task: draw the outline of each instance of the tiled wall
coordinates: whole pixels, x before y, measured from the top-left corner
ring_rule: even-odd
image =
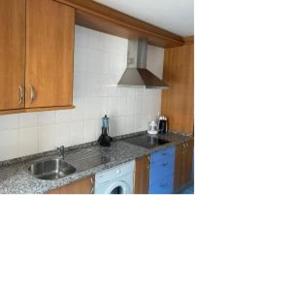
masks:
[[[127,53],[127,40],[76,26],[75,68],[74,89],[74,98],[75,110],[70,110],[0,116],[0,161],[33,154],[53,149],[61,145],[69,146],[96,140],[100,134],[101,119],[105,113],[109,114],[111,127],[110,134],[114,136],[140,131],[147,129],[148,122],[156,117],[161,108],[161,92],[157,90],[147,90],[140,88],[118,88],[116,85],[126,67]],[[148,68],[158,76],[162,78],[164,53],[163,49],[149,46],[148,61]]]

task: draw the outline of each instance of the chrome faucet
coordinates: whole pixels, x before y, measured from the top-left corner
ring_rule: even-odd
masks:
[[[58,146],[57,151],[58,151],[60,156],[61,156],[64,161],[65,157],[65,147],[63,145],[59,147]]]

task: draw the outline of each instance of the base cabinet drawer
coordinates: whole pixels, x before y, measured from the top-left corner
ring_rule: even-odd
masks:
[[[173,173],[171,176],[160,180],[161,181],[150,183],[149,192],[151,194],[172,194],[173,192],[173,184],[174,178]]]
[[[162,150],[158,151],[157,151],[151,154],[151,164],[159,162],[170,161],[174,160],[175,154],[175,147],[169,147]]]
[[[154,182],[159,181],[164,178],[172,176],[174,172],[174,161],[166,163],[161,163],[151,164],[150,173],[150,182]]]

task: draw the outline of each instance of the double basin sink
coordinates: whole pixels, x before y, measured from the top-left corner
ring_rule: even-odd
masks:
[[[76,168],[64,160],[60,158],[55,158],[57,159],[50,159],[33,163],[28,169],[31,175],[38,179],[47,180],[53,180],[60,179],[75,173],[76,172]]]

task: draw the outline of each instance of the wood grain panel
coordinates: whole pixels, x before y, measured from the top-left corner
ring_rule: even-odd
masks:
[[[77,181],[65,186],[59,188],[48,192],[48,194],[93,194],[94,192],[94,188],[93,190],[94,184],[94,177],[88,177],[81,180]]]
[[[183,153],[183,144],[180,144],[176,146],[176,151],[175,166],[174,185],[174,191],[177,192],[182,188],[183,182],[183,158],[184,160]]]
[[[135,194],[148,194],[149,188],[149,176],[150,164],[148,156],[143,156],[145,157],[139,158],[136,161],[135,181]]]
[[[186,45],[189,44],[194,44],[194,36],[186,36],[188,37],[184,37],[184,41]]]
[[[74,32],[75,14],[74,9],[54,1],[50,0],[27,0],[26,42],[27,43],[26,52],[26,108],[48,107],[71,106],[73,99],[73,88]],[[31,87],[35,88],[35,100],[31,102]]]
[[[24,107],[24,101],[20,102],[19,86],[24,87],[25,50],[25,0],[0,0],[0,111],[5,110],[16,109]]]
[[[175,171],[174,184],[174,188],[175,192],[178,192],[191,183],[192,179],[193,158],[194,148],[194,140],[189,141],[189,142],[177,145],[176,150]]]
[[[183,161],[183,186],[184,186],[190,183],[192,178],[193,157],[194,149],[194,141],[190,141],[186,144],[186,148],[184,150],[184,155],[185,159]]]
[[[191,40],[184,46],[165,50],[164,71],[164,80],[169,84],[169,89],[162,91],[162,113],[168,117],[169,121],[169,129],[172,131],[189,134],[193,134],[194,120],[194,45]]]
[[[150,44],[161,47],[173,47],[182,46],[184,43],[183,38],[177,35],[153,25],[130,16],[114,9],[90,0],[55,0],[57,1],[73,7],[76,9],[76,23],[79,25],[110,34],[119,36],[125,38],[147,38]]]

